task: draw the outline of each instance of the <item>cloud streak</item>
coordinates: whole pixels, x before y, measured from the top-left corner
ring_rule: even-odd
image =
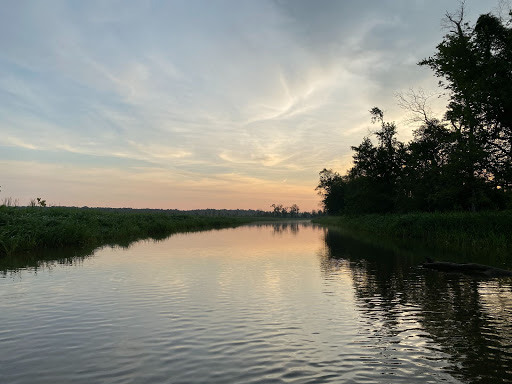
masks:
[[[224,1],[98,1],[76,2],[58,0],[45,2],[30,1],[5,3],[0,16],[0,151],[3,191],[14,196],[32,196],[44,190],[48,200],[61,195],[52,185],[80,183],[82,188],[69,187],[69,196],[56,199],[70,204],[130,204],[135,207],[146,206],[157,188],[162,197],[155,200],[165,208],[236,208],[236,204],[262,209],[279,197],[286,204],[299,203],[305,209],[318,208],[314,189],[318,172],[325,166],[349,167],[350,145],[358,144],[369,128],[367,110],[376,105],[386,109],[391,119],[399,119],[400,113],[392,97],[395,92],[419,85],[435,87],[435,81],[429,72],[414,63],[433,52],[443,33],[439,26],[445,11],[457,9],[458,1],[340,1],[266,0],[254,2]],[[490,11],[495,1],[471,2],[472,15]],[[131,177],[149,186],[130,192]],[[62,173],[62,167],[74,170],[84,178]],[[87,203],[88,196],[100,196],[103,182],[106,199],[93,198]],[[113,186],[110,178],[118,178],[125,189]],[[36,177],[30,167],[36,167],[41,174]],[[232,198],[239,192],[244,199]],[[45,175],[52,183],[44,184]],[[196,197],[191,201],[188,190]]]

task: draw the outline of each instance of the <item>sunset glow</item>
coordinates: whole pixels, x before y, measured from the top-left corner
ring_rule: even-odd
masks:
[[[318,182],[318,172],[327,166],[342,173],[351,166],[351,145],[357,145],[371,128],[368,110],[376,105],[384,109],[388,120],[396,120],[401,138],[409,140],[413,127],[404,122],[405,113],[396,105],[395,93],[413,88],[438,91],[437,80],[428,69],[416,66],[418,61],[432,54],[445,32],[439,23],[446,11],[455,11],[460,1],[263,1],[42,1],[4,2],[0,16],[0,199],[10,196],[24,205],[37,196],[54,205],[186,209],[216,208],[269,209],[272,203],[298,204],[302,211],[319,208],[319,199],[314,190]],[[467,1],[469,19],[495,8],[498,1]]]

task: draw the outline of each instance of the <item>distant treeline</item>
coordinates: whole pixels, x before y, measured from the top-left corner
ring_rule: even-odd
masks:
[[[406,144],[397,139],[396,123],[385,121],[383,111],[376,107],[370,111],[373,123],[377,123],[379,127],[373,134],[377,140],[376,144],[367,136],[360,145],[352,147],[354,164],[344,177],[331,169],[322,169],[317,190],[322,197],[324,209],[328,214],[405,212],[414,211],[463,211],[499,210],[512,209],[512,11],[506,21],[492,14],[482,14],[473,26],[464,20],[464,7],[457,14],[447,14],[448,32],[433,55],[417,64],[431,68],[440,79],[439,86],[450,97],[443,119],[432,117],[428,107],[428,96],[421,92],[412,92],[407,97],[401,96],[400,103],[422,123],[414,132],[414,139]]]
[[[85,206],[77,209],[91,209],[103,211],[119,211],[147,213],[167,213],[173,215],[188,215],[210,217],[269,217],[292,218],[303,218],[305,219],[319,216],[323,214],[322,210],[307,212],[300,212],[299,208],[295,203],[290,207],[285,207],[280,204],[270,206],[274,209],[268,211],[249,209],[201,209],[189,210],[167,209],[154,209],[146,208],[142,209],[128,208],[106,208],[96,207],[92,208]]]

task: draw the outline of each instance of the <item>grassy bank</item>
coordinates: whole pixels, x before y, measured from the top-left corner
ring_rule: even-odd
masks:
[[[35,250],[72,247],[85,247],[89,248],[104,245],[127,245],[131,242],[145,238],[162,239],[173,233],[233,226],[255,220],[248,218],[218,217],[203,217],[184,215],[173,215],[161,212],[145,212],[114,210],[106,211],[102,210],[56,207],[47,208],[37,207],[9,207],[1,206],[0,211],[0,257]]]
[[[417,239],[453,248],[494,249],[506,250],[512,246],[512,211],[504,211],[502,212],[484,212],[474,213],[464,212],[442,213],[421,213],[374,215],[348,215],[337,217],[324,217],[313,220],[315,222],[327,225],[335,225],[353,231],[357,231],[403,239]]]

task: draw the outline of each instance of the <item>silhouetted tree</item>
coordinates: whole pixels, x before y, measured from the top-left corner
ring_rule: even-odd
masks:
[[[291,217],[298,217],[300,209],[298,205],[297,204],[293,204],[289,209],[289,210]]]
[[[273,216],[280,216],[282,215],[283,205],[281,204],[272,204],[271,206],[273,209]]]
[[[398,182],[402,174],[402,169],[405,159],[405,145],[396,139],[397,132],[395,123],[384,122],[384,112],[380,109],[375,107],[370,111],[373,123],[380,123],[380,129],[373,133],[378,138],[378,145],[374,146],[370,138],[366,137],[360,145],[352,148],[353,152],[354,166],[348,173],[348,185],[346,198],[347,210],[353,212],[389,212],[395,208]]]
[[[371,111],[372,122],[380,124],[380,129],[372,134],[378,138],[376,146],[369,137],[365,137],[360,145],[352,147],[354,164],[345,177],[327,168],[320,172],[320,182],[316,189],[321,196],[324,209],[327,214],[385,212],[416,210],[428,211],[500,209],[512,206],[512,14],[508,23],[492,14],[481,15],[473,26],[464,20],[464,6],[457,13],[445,15],[449,31],[438,46],[434,55],[421,61],[419,65],[430,67],[441,80],[439,84],[449,93],[449,103],[443,120],[432,117],[427,109],[427,96],[421,93],[410,93],[411,99],[400,98],[400,104],[415,113],[422,125],[414,131],[414,139],[406,145],[396,139],[396,124],[384,121],[384,112],[375,106]]]
[[[459,170],[457,178],[461,192],[459,198],[464,208],[475,210],[486,206],[486,195],[492,194],[495,188],[509,189],[512,184],[512,29],[495,16],[490,14],[481,15],[474,27],[464,21],[464,6],[458,13],[446,15],[450,30],[438,46],[435,55],[418,63],[433,68],[435,75],[445,80],[439,84],[450,92],[450,100],[446,113],[446,117],[455,136],[455,144],[452,155],[453,164]]]
[[[315,189],[322,198],[322,205],[325,212],[331,215],[340,214],[344,212],[345,204],[345,194],[346,184],[343,177],[331,169],[324,169],[319,173],[320,177],[319,185]]]

